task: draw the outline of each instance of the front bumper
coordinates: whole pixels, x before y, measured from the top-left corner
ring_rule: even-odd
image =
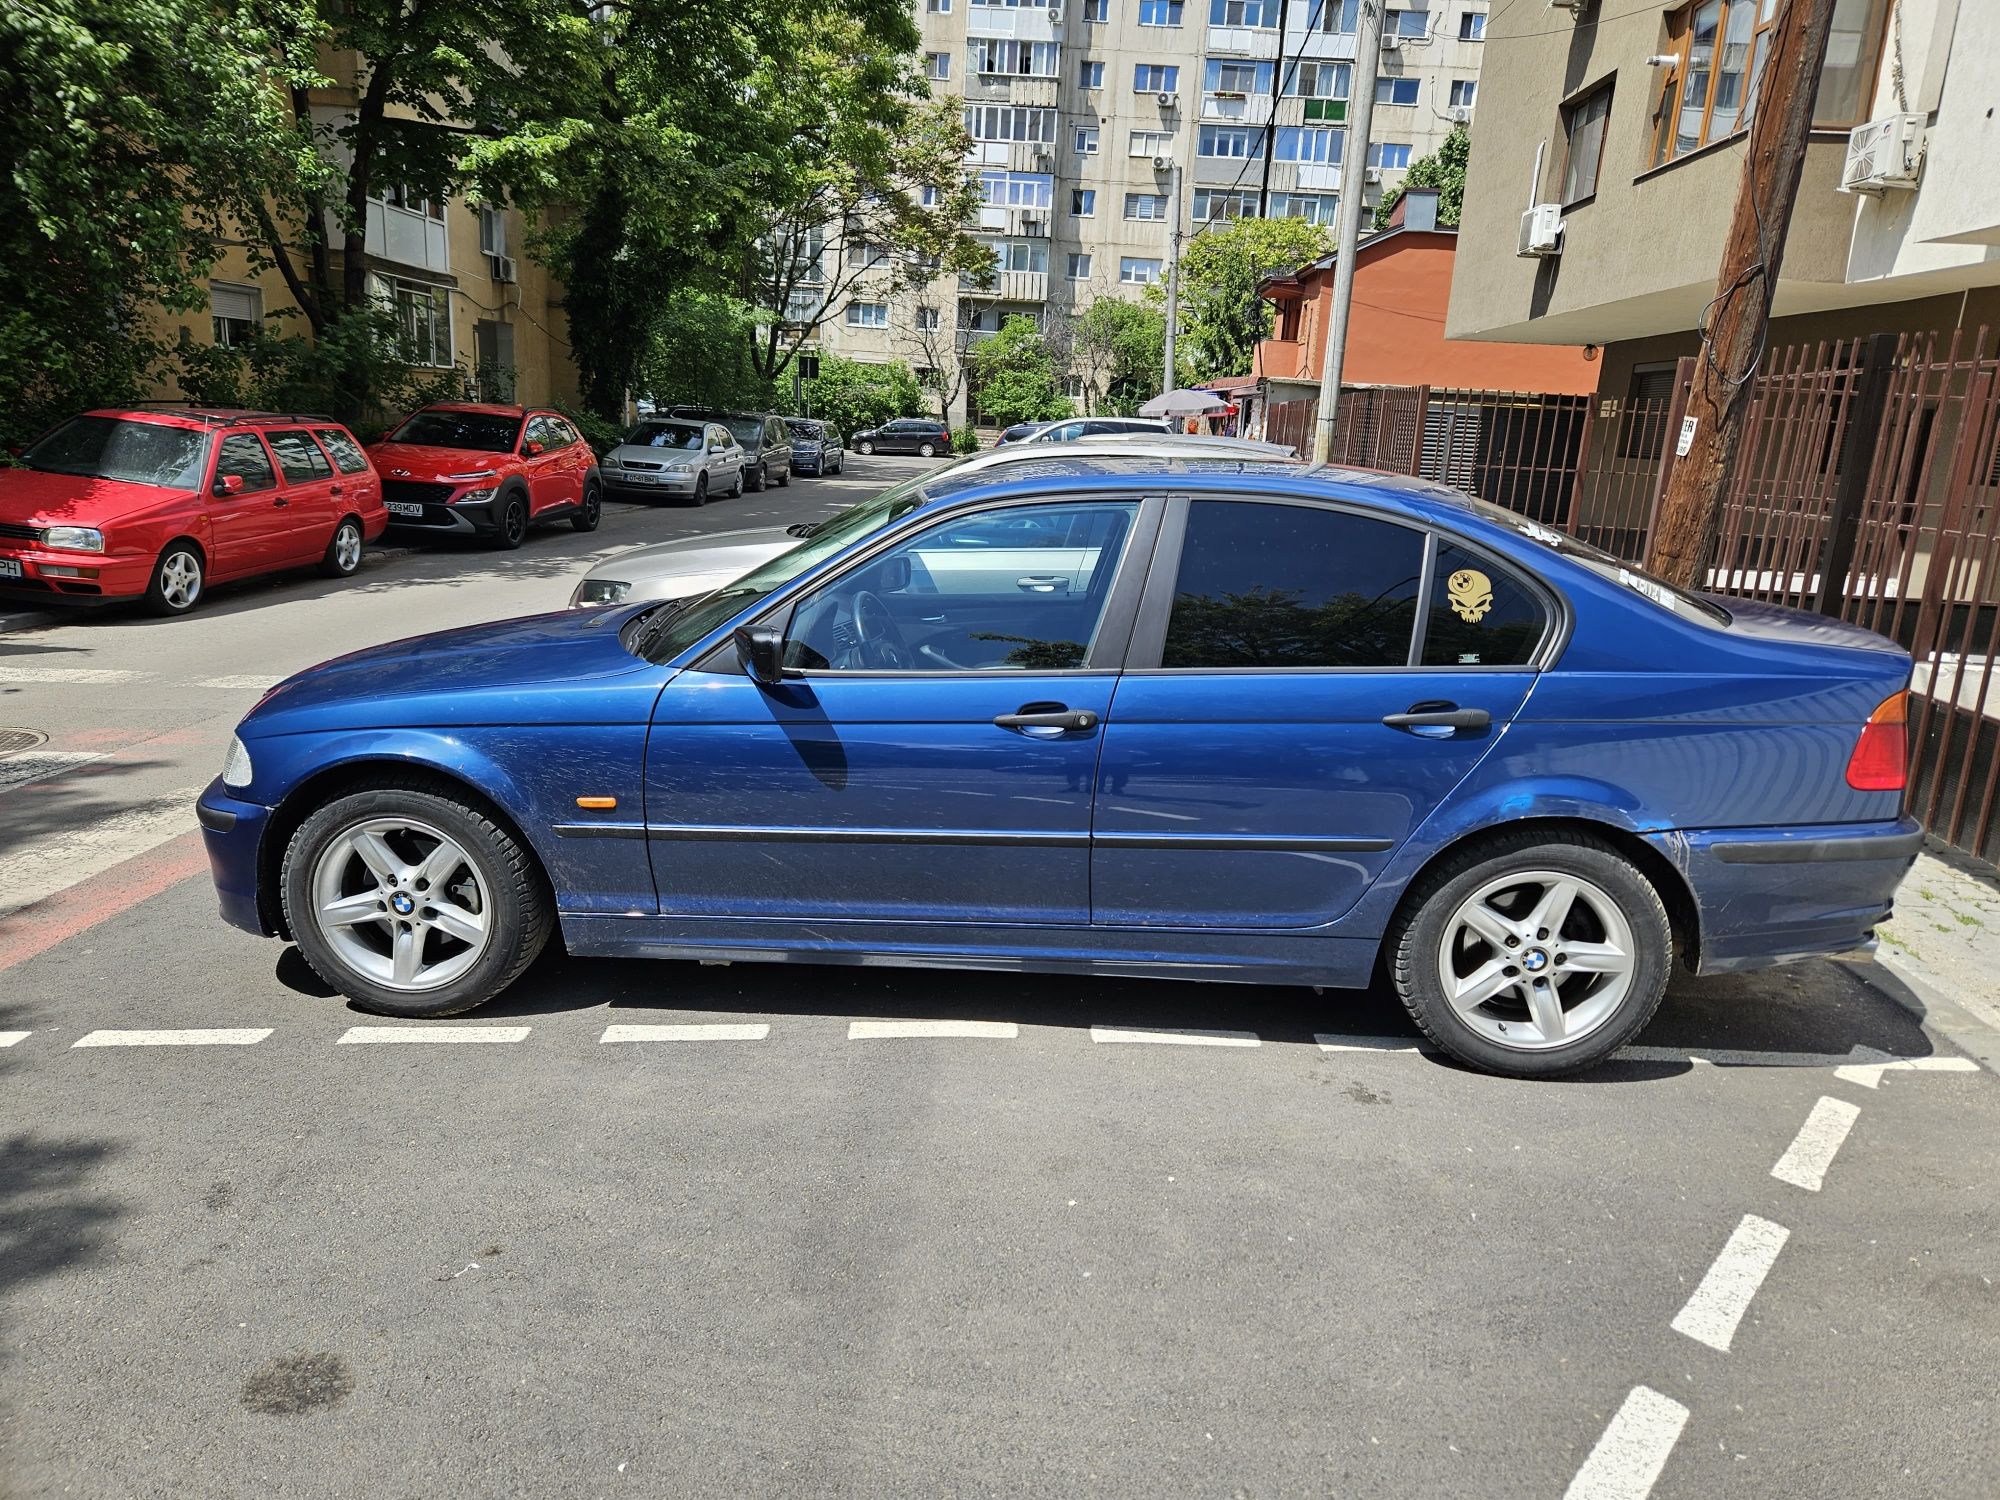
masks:
[[[1695,898],[1701,933],[1697,972],[1707,974],[1752,969],[1864,947],[1872,941],[1875,927],[1890,916],[1893,895],[1922,845],[1922,827],[1912,818],[1895,822],[1754,829],[1688,830],[1649,835],[1647,840],[1685,876]]]
[[[693,493],[699,471],[662,471],[647,474],[643,480],[630,473],[604,471],[603,482],[608,491],[629,496],[685,496]],[[712,476],[710,482],[712,489],[716,482]]]
[[[462,535],[489,535],[497,532],[498,524],[494,514],[494,502],[489,500],[456,504],[423,502],[421,515],[413,516],[389,512],[387,518],[388,528]]]
[[[261,844],[273,810],[235,796],[218,778],[210,783],[197,802],[196,815],[201,826],[223,919],[231,925],[260,936],[277,934],[276,900],[260,901]]]
[[[133,599],[144,595],[151,582],[152,562],[147,558],[52,549],[30,542],[0,545],[0,559],[18,566],[21,577],[0,576],[0,599],[38,605],[95,605]],[[68,577],[50,573],[50,569],[64,569],[91,576]]]

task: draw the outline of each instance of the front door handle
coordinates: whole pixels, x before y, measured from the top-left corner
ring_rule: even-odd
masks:
[[[1387,715],[1381,721],[1385,726],[1410,729],[1437,728],[1453,730],[1484,730],[1491,726],[1491,716],[1487,710],[1475,708],[1462,708],[1450,702],[1431,701],[1415,704],[1406,712]]]
[[[1098,716],[1091,710],[1071,710],[1064,705],[1052,703],[1032,703],[1023,706],[1019,712],[996,716],[992,722],[999,728],[1027,730],[1048,730],[1060,732],[1078,732],[1091,730],[1098,724]]]
[[[1046,593],[1067,593],[1071,582],[1067,577],[1058,575],[1030,575],[1017,578],[1017,587],[1023,591]]]
[[[288,508],[290,501],[286,498],[280,497],[273,500],[273,508]]]

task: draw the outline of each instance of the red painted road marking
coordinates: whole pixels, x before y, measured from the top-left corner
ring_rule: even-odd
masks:
[[[207,873],[209,866],[201,834],[198,830],[173,838],[76,885],[0,919],[0,973],[49,950],[196,875]]]

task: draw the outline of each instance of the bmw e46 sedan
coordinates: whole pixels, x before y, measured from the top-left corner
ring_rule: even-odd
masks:
[[[342,657],[280,683],[247,717],[199,808],[225,918],[249,931],[290,937],[320,976],[369,1010],[411,1018],[464,1012],[503,991],[555,933],[572,954],[858,962],[1357,987],[1384,973],[1421,1029],[1464,1063],[1521,1077],[1567,1073],[1600,1061],[1645,1027],[1678,959],[1699,974],[1751,968],[1865,945],[1920,844],[1903,804],[1908,654],[1875,634],[1810,614],[1680,592],[1524,518],[1424,482],[1327,468],[1055,455],[986,472],[936,471],[853,509],[753,571],[698,599],[561,613],[427,636]]]

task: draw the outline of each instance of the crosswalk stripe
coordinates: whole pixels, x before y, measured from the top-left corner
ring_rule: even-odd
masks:
[[[969,1020],[857,1020],[850,1023],[848,1040],[916,1038],[928,1037],[1013,1039],[1019,1036],[1018,1023]]]
[[[31,667],[0,664],[0,684],[27,686],[47,684],[114,685],[152,679],[156,674],[119,669],[87,668]]]
[[[599,1039],[600,1043],[637,1042],[668,1042],[761,1040],[769,1036],[769,1023],[694,1023],[654,1025],[634,1024],[608,1025]]]
[[[248,1046],[257,1044],[273,1034],[274,1028],[208,1028],[141,1030],[94,1030],[72,1043],[72,1050],[82,1048],[172,1046]]]
[[[406,1026],[353,1026],[337,1039],[337,1044],[443,1044],[466,1043],[513,1043],[525,1040],[532,1028],[525,1026],[459,1025]]]
[[[1252,1032],[1161,1028],[1122,1028],[1094,1025],[1090,1028],[1093,1043],[1148,1043],[1170,1045],[1229,1047],[1261,1047],[1261,1038]]]
[[[31,1031],[25,1030],[16,1030],[12,1031],[0,1031],[0,1047],[10,1047],[18,1044],[31,1035]]]

